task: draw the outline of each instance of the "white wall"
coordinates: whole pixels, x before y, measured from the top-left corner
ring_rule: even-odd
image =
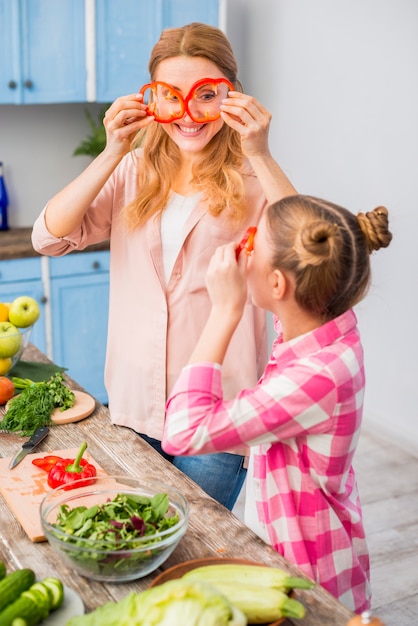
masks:
[[[365,348],[368,381],[365,420],[418,455],[418,425],[416,404],[418,381],[418,342],[416,328],[417,291],[415,274],[418,266],[414,241],[418,227],[418,3],[414,0],[225,0],[227,12],[227,29],[240,63],[240,75],[246,90],[256,96],[273,114],[270,137],[272,151],[300,192],[319,195],[339,203],[356,212],[384,204],[389,208],[394,239],[390,247],[372,256],[373,286],[367,298],[357,309]],[[72,157],[72,152],[88,130],[83,105],[31,106],[4,106],[0,107],[0,160],[4,160],[11,202],[11,226],[31,225],[48,198],[81,171],[89,160],[84,157]]]
[[[90,161],[89,157],[81,156],[73,157],[72,153],[90,131],[84,109],[89,110],[95,118],[103,105],[91,104],[62,104],[58,105],[0,105],[0,159],[4,164],[4,172],[9,198],[9,223],[11,227],[31,226],[48,199],[80,173]]]
[[[418,384],[417,293],[417,248],[415,243],[418,226],[418,5],[416,0],[235,0],[227,0],[227,30],[238,55],[241,76],[247,91],[257,97],[274,115],[271,130],[271,150],[300,192],[321,196],[341,204],[355,212],[369,210],[380,204],[388,206],[394,238],[388,250],[381,250],[372,257],[373,284],[368,296],[357,308],[366,356],[367,385],[365,419],[368,424],[401,443],[412,452],[418,454],[418,428],[417,391]]]

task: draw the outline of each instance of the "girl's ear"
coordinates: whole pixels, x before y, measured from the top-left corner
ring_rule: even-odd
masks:
[[[273,272],[273,298],[276,300],[282,300],[289,294],[290,282],[287,276],[279,269],[275,269]]]

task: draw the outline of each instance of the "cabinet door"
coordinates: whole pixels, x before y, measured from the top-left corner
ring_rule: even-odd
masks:
[[[16,298],[23,295],[32,297],[37,301],[41,309],[41,313],[40,317],[33,327],[30,340],[38,349],[45,353],[46,349],[45,310],[44,292],[41,277],[41,266],[40,259],[36,258],[27,258],[29,259],[6,260],[0,261],[0,301],[5,302],[11,302]]]
[[[218,26],[219,20],[219,0],[209,0],[197,2],[194,0],[162,0],[163,6],[162,10],[163,20],[162,28],[173,27],[179,27],[192,22],[200,22],[216,26]]]
[[[122,5],[114,0],[96,0],[96,98],[98,102],[111,102],[119,96],[137,92],[144,83],[149,82],[148,62],[152,48],[164,28],[183,25],[196,20],[218,26],[219,18],[219,0],[200,1],[192,0],[124,0]]]
[[[0,68],[0,103],[31,104],[85,101],[86,97],[85,25],[84,10],[84,0],[0,0],[0,44],[2,54]]]
[[[20,77],[19,56],[18,33],[18,7],[16,1],[6,0],[0,0],[0,103],[9,104],[15,103],[18,87],[18,80]]]
[[[109,284],[108,266],[109,252],[74,253],[66,257],[50,259],[51,305],[53,361],[60,366],[68,368],[68,375],[81,385],[91,394],[103,403],[107,403],[107,396],[104,385],[104,370],[107,336]]]
[[[111,102],[119,96],[137,92],[144,83],[148,82],[148,72],[147,65],[151,50],[160,33],[161,15],[159,5],[159,0],[126,0],[121,4],[115,0],[96,0],[96,98],[98,102]]]

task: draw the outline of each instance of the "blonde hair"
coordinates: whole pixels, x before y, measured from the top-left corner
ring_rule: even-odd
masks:
[[[354,306],[364,297],[369,287],[371,275],[369,254],[373,251],[389,245],[393,236],[388,229],[388,210],[381,206],[368,213],[360,213],[356,216],[346,209],[327,201],[309,196],[296,195],[284,198],[268,208],[267,217],[268,230],[274,251],[271,262],[272,267],[291,272],[295,278],[296,284],[295,299],[301,307],[327,321],[340,315]]]
[[[219,215],[227,209],[231,218],[239,222],[245,216],[244,187],[240,170],[243,159],[239,134],[224,123],[220,131],[216,134],[202,152],[198,162],[194,165],[192,183],[195,189],[203,193],[213,215]],[[173,182],[180,165],[180,151],[158,122],[153,124],[139,133],[132,145],[132,149],[141,146],[144,152],[143,162],[138,170],[138,196],[124,209],[124,216],[130,230],[139,227],[153,215],[164,210],[167,204]],[[237,65],[231,45],[222,31],[215,27],[199,23],[193,23],[183,27],[164,30],[152,51],[149,63],[149,70],[152,81],[160,63],[166,59],[180,56],[203,57],[214,63],[230,81],[238,91],[243,91],[237,77]]]

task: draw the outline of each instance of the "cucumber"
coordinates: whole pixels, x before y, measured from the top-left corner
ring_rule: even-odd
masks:
[[[4,578],[6,574],[6,567],[3,561],[0,561],[0,580]]]
[[[37,582],[28,589],[24,594],[31,594],[32,600],[36,601],[37,605],[42,613],[42,619],[45,619],[49,615],[51,604],[50,596],[49,592],[45,586],[41,583]]]
[[[29,590],[23,591],[19,598],[5,608],[0,614],[0,626],[11,626],[16,618],[22,619],[26,622],[27,626],[35,626],[38,624],[48,615],[49,611],[45,614],[45,606],[42,602],[42,596],[38,591],[33,591]]]
[[[56,578],[49,577],[42,580],[41,584],[48,589],[50,596],[50,611],[54,610],[60,607],[64,600],[64,587],[62,581]]]
[[[22,592],[12,603],[8,604],[4,610],[0,612],[0,626],[16,626],[20,619],[27,626],[35,626],[47,618],[50,612],[61,606],[64,599],[64,588],[62,582],[58,579],[49,577],[40,582],[35,582],[27,589]]]
[[[26,590],[35,582],[35,573],[30,569],[26,568],[12,572],[4,577],[0,582],[0,613],[6,607],[12,603]]]

